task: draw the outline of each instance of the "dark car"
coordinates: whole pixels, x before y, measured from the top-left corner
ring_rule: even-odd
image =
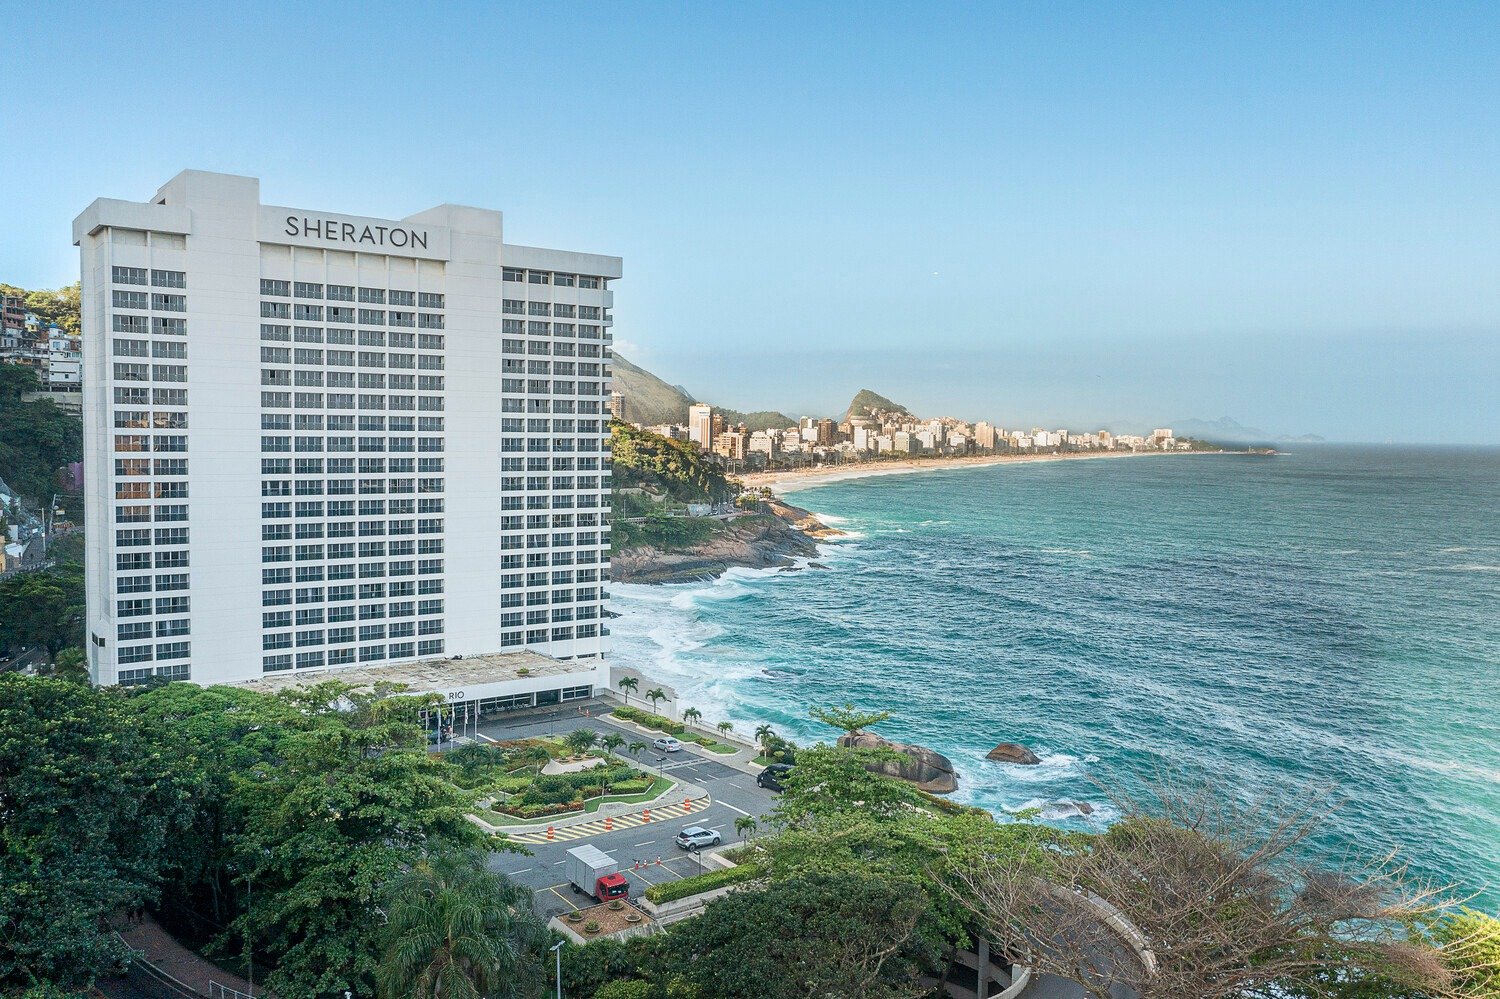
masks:
[[[777,763],[769,765],[757,775],[757,786],[775,791],[784,791],[784,780],[793,768],[790,764]]]

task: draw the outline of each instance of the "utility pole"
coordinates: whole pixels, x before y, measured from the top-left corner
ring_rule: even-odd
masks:
[[[560,966],[560,950],[564,945],[565,941],[560,940],[550,948],[554,954],[555,962],[556,999],[562,999],[561,973]]]

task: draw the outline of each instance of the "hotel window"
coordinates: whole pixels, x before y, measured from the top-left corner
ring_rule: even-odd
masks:
[[[185,272],[153,269],[151,273],[151,282],[154,287],[175,288],[181,289],[185,287]]]
[[[115,356],[136,357],[147,357],[147,341],[141,340],[127,340],[116,338],[113,345]]]
[[[347,301],[351,302],[355,301],[355,288],[351,286],[328,284],[326,290],[328,299],[338,301]]]
[[[358,309],[358,322],[363,325],[385,325],[386,318],[386,314],[384,310],[365,309]]]
[[[360,287],[358,291],[358,300],[361,303],[372,304],[385,304],[385,289],[380,289]]]
[[[411,307],[415,305],[415,293],[410,291],[390,290],[388,304],[392,306],[400,306]]]
[[[525,279],[525,273],[523,269],[508,267],[504,267],[503,277],[504,281],[523,282]]]
[[[295,282],[294,289],[295,297],[301,298],[320,299],[324,298],[323,291],[323,285],[319,283],[300,282]]]
[[[519,315],[525,313],[525,303],[519,300],[505,299],[503,301],[502,311],[507,314],[514,314]],[[128,293],[115,292],[117,296]]]
[[[147,273],[145,268],[114,266],[112,270],[112,282],[118,284],[147,285]]]
[[[182,336],[186,335],[186,324],[184,319],[153,317],[152,322],[152,332],[156,335],[165,335]]]
[[[551,273],[549,272],[532,270],[528,272],[528,283],[533,284],[545,285],[550,283]]]
[[[295,303],[293,318],[299,322],[321,322],[323,318],[323,306],[300,303]]]
[[[147,294],[143,292],[134,292],[114,290],[112,294],[112,303],[115,308],[146,310],[148,299]]]
[[[187,345],[181,342],[155,342],[152,349],[152,356],[158,358],[186,359]]]
[[[571,274],[555,273],[553,276],[553,285],[561,287],[574,287],[576,284],[576,275]]]
[[[420,328],[433,329],[445,329],[445,320],[443,314],[425,313],[419,313],[418,318],[418,325]]]
[[[182,312],[186,311],[186,303],[185,296],[157,293],[153,293],[151,297],[153,310]]]
[[[291,290],[289,281],[267,279],[261,278],[260,283],[260,294],[264,296],[281,297],[290,297]]]
[[[327,322],[334,323],[353,325],[355,322],[356,310],[348,307],[329,306],[327,312]]]
[[[550,316],[550,303],[546,302],[529,301],[527,304],[527,311],[529,315],[540,316]]]
[[[600,289],[600,278],[595,276],[580,276],[578,280],[578,287],[586,289]]]
[[[113,318],[113,332],[130,333],[144,335],[149,332],[149,324],[148,317],[142,316],[115,314]]]
[[[262,301],[260,305],[260,314],[262,318],[285,319],[291,319],[291,307],[289,303],[269,302]],[[288,338],[290,332],[288,327],[280,327],[287,330]],[[263,335],[266,328],[262,326]]]
[[[421,292],[418,297],[418,302],[419,308],[428,309],[441,309],[445,308],[445,297],[443,294],[427,292]]]

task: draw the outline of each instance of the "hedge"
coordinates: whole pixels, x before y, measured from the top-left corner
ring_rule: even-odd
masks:
[[[744,864],[732,868],[722,869],[673,881],[664,882],[648,888],[645,897],[654,904],[662,904],[731,885],[755,879],[760,873],[759,867],[752,864]]]
[[[613,714],[617,717],[634,722],[648,728],[669,733],[673,735],[680,735],[687,730],[683,724],[650,712],[627,706],[616,707]]]

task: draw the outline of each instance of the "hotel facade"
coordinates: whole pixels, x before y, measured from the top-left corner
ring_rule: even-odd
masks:
[[[82,263],[89,668],[96,684],[136,684],[160,678],[211,684],[287,678],[353,667],[361,674],[408,663],[430,678],[437,662],[458,656],[567,663],[558,670],[524,669],[507,684],[467,675],[469,691],[445,691],[450,701],[504,700],[513,686],[535,703],[583,697],[608,683],[604,616],[609,564],[610,281],[622,276],[620,258],[506,244],[499,212],[446,204],[396,221],[264,205],[254,178],[188,171],[172,179],[148,202],[97,200],[73,223]]]

